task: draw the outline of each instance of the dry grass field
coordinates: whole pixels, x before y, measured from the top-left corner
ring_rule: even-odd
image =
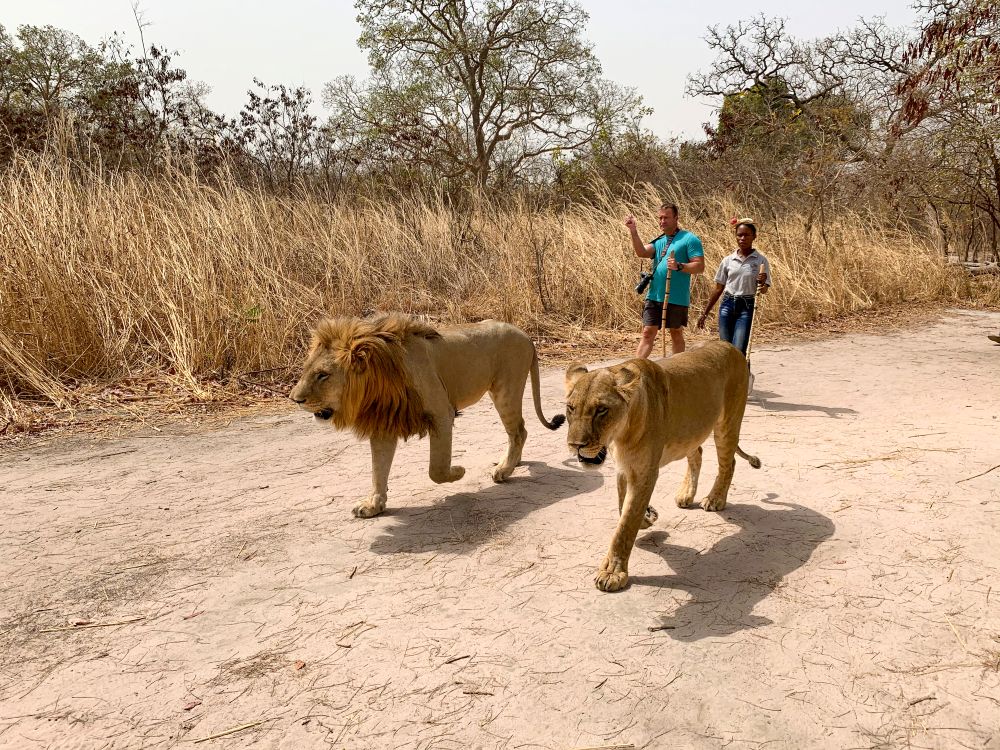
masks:
[[[281,198],[222,179],[210,184],[180,173],[153,179],[132,175],[107,177],[73,160],[22,158],[0,177],[0,424],[5,432],[31,427],[39,403],[78,408],[89,384],[150,377],[200,401],[210,401],[246,381],[286,371],[298,358],[309,324],[326,314],[361,314],[380,309],[428,314],[444,322],[501,317],[536,335],[581,343],[595,331],[635,331],[639,304],[633,290],[640,264],[630,250],[621,218],[630,212],[639,217],[642,235],[656,236],[655,212],[662,197],[649,192],[603,197],[559,211],[527,202],[477,200],[471,210],[458,212],[436,196],[329,202],[309,193]],[[802,323],[897,303],[1000,302],[998,289],[977,296],[961,272],[946,268],[928,238],[905,226],[890,230],[860,210],[808,231],[806,216],[760,217],[759,246],[772,260],[777,293],[768,301],[768,320],[776,324]],[[729,219],[744,211],[724,196],[694,205],[678,188],[671,197],[682,206],[681,224],[703,237],[709,270],[733,247]],[[710,288],[710,274],[694,286],[696,308]]]

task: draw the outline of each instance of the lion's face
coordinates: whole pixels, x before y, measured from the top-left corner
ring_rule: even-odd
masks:
[[[346,426],[346,416],[343,409],[343,400],[346,383],[346,374],[329,350],[321,346],[316,346],[309,354],[304,365],[301,377],[288,396],[303,409],[313,413],[316,420],[331,421],[340,428]]]
[[[351,429],[360,438],[406,438],[412,435],[424,436],[433,426],[433,416],[428,413],[409,373],[406,349],[401,342],[408,336],[437,339],[440,335],[430,327],[397,314],[387,314],[366,319],[350,318],[325,319],[317,324],[300,379],[288,396],[303,408],[313,413],[317,419],[331,424],[338,429]]]
[[[584,465],[594,466],[603,463],[607,453],[607,448],[627,421],[630,397],[638,378],[638,373],[629,368],[627,364],[591,372],[581,365],[570,366],[566,373],[566,415],[568,422],[567,445]]]

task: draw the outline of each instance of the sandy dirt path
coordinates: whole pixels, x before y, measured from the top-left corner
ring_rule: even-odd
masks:
[[[567,458],[564,429],[551,434],[530,418],[524,462],[507,485],[493,485],[486,473],[503,448],[499,420],[488,401],[466,411],[456,425],[456,459],[468,473],[454,485],[434,485],[426,475],[427,443],[411,440],[396,453],[387,514],[367,522],[352,519],[349,508],[369,489],[368,448],[298,412],[246,419],[200,434],[154,434],[104,441],[65,439],[0,456],[0,748],[194,747],[193,741],[243,727],[200,748],[483,748],[1000,748],[1000,468],[1000,426],[1000,348],[985,338],[1000,327],[998,314],[954,312],[926,329],[879,337],[863,335],[761,349],[755,357],[758,392],[749,404],[741,443],[765,462],[760,472],[739,461],[727,511],[676,508],[670,499],[683,473],[680,463],[663,469],[653,498],[661,519],[641,535],[631,561],[632,585],[620,594],[601,594],[591,582],[617,517],[612,464],[587,473]],[[548,415],[562,410],[562,370],[543,372],[543,402]],[[714,451],[706,449],[703,488],[715,477]]]

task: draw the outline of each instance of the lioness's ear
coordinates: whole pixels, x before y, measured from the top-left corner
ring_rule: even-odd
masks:
[[[639,368],[629,362],[620,365],[613,373],[615,389],[626,399],[629,399],[632,395],[639,384],[641,377],[641,372]]]
[[[583,364],[577,363],[573,363],[566,369],[565,380],[565,384],[566,392],[569,393],[580,377],[588,372],[587,368]]]

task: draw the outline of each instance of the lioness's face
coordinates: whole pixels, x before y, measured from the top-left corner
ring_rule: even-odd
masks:
[[[603,463],[607,453],[607,447],[615,437],[627,414],[629,389],[625,386],[631,381],[631,374],[623,375],[620,367],[597,370],[590,373],[583,365],[573,365],[566,371],[566,414],[568,425],[567,443],[569,448],[585,466],[593,466]]]
[[[327,421],[333,419],[336,424],[339,420],[345,381],[344,371],[335,361],[330,352],[322,347],[317,347],[307,357],[300,379],[288,396],[305,410],[312,412],[317,420]]]

